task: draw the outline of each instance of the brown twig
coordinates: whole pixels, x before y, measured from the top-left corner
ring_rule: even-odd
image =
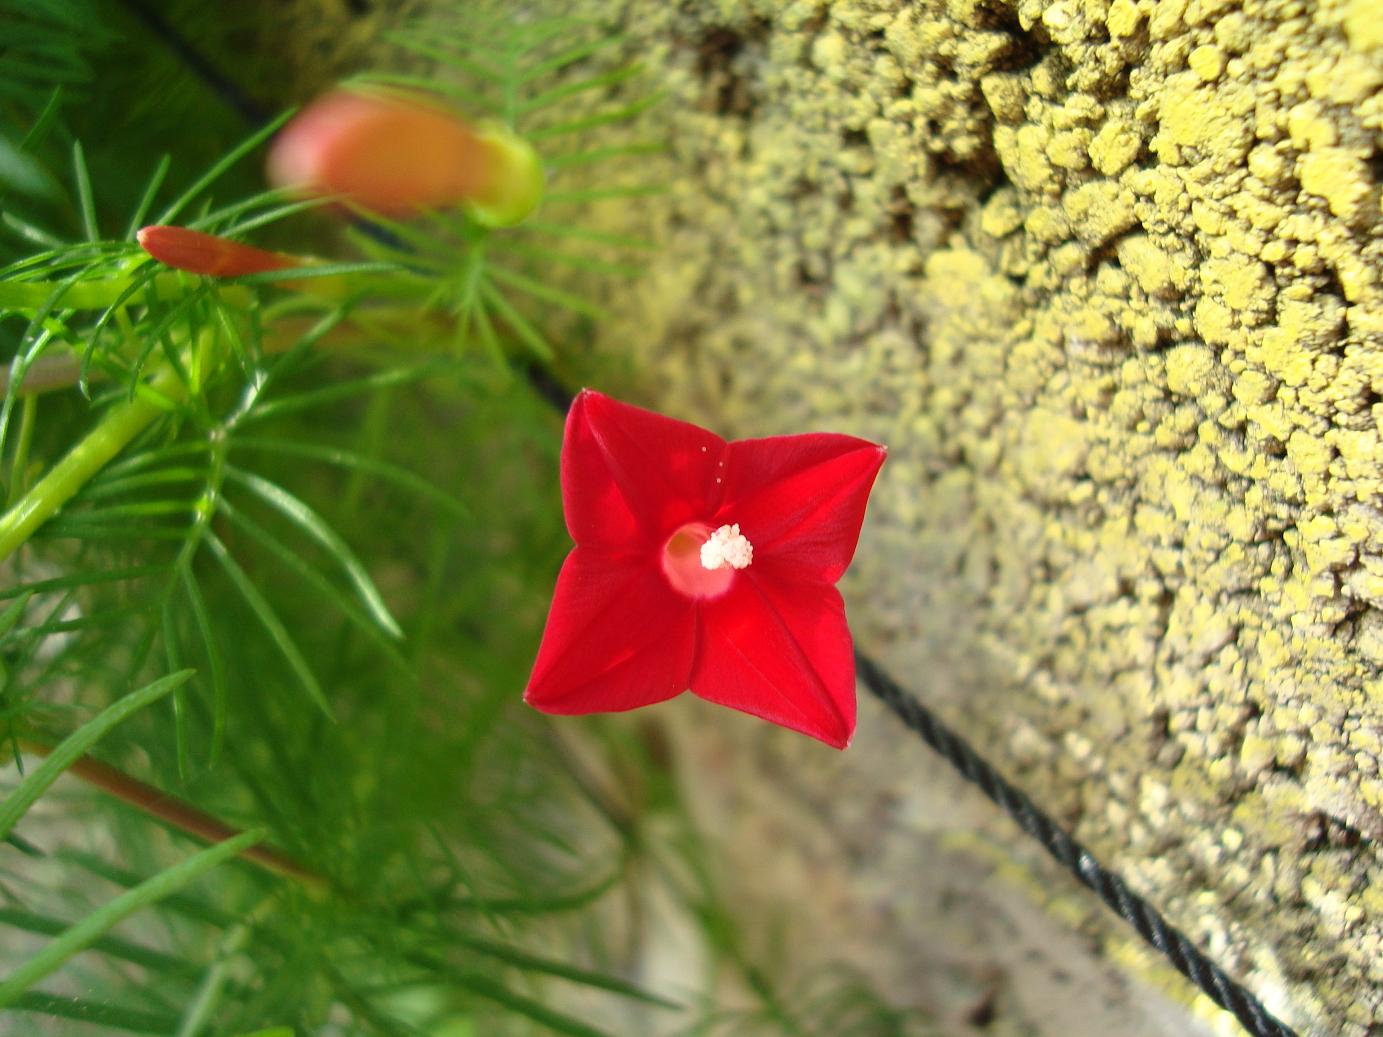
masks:
[[[240,834],[240,830],[176,797],[128,775],[116,767],[83,755],[68,768],[69,773],[154,818],[207,843],[219,843]],[[282,877],[290,878],[312,888],[325,891],[330,885],[328,880],[281,850],[260,843],[247,849],[240,855],[246,860]],[[26,739],[20,740],[22,750],[46,757],[53,747]]]

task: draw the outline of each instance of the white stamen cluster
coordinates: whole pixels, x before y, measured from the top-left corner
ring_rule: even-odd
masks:
[[[703,567],[708,570],[717,570],[727,566],[738,570],[746,568],[752,562],[753,548],[749,540],[741,534],[738,524],[720,526],[700,548],[700,560]]]

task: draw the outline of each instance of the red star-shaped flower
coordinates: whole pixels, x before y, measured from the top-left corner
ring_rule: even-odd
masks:
[[[525,700],[540,711],[564,715],[627,710],[667,700],[685,691],[807,734],[840,749],[848,744],[855,728],[855,685],[852,641],[836,584],[853,557],[871,486],[885,457],[885,448],[845,434],[805,434],[728,442],[706,430],[584,390],[569,409],[560,464],[566,525],[576,545],[563,565]]]

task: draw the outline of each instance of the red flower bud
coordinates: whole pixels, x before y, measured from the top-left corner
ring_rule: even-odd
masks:
[[[306,263],[302,258],[256,248],[213,235],[177,226],[155,225],[142,228],[137,235],[138,244],[152,257],[168,266],[193,273],[221,277],[231,277],[297,267]]]
[[[463,205],[479,222],[506,226],[524,219],[542,197],[542,168],[535,153],[523,140],[500,128],[470,125],[434,103],[415,98],[337,90],[311,103],[287,125],[272,145],[267,165],[270,182],[310,196],[338,196],[385,215],[402,215],[452,205]]]

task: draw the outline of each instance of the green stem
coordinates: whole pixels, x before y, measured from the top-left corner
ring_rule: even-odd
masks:
[[[168,401],[183,395],[183,385],[172,368],[163,368],[132,400],[113,406],[100,423],[0,518],[0,561],[4,560],[27,541],[34,531],[52,516],[137,435],[167,410]]]
[[[7,506],[12,505],[24,490],[28,474],[28,460],[36,417],[38,398],[31,395],[23,398],[19,433],[12,462],[10,483],[8,495]]]
[[[136,280],[132,275],[73,284],[64,291],[58,304],[60,309],[105,309],[117,303]],[[0,309],[38,310],[62,283],[61,281],[0,281]],[[156,275],[150,283],[155,295],[164,299],[178,299],[186,293],[178,273],[168,272]],[[223,297],[228,303],[248,305],[252,298],[249,289],[238,286],[227,286],[222,289]]]

